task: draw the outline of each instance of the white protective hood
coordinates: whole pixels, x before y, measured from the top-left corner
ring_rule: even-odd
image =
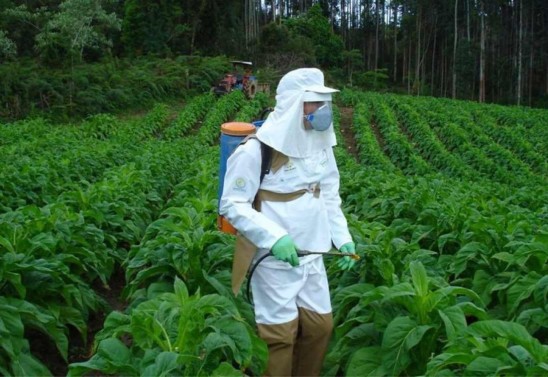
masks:
[[[303,101],[332,101],[331,95],[338,90],[324,86],[324,77],[322,72],[315,68],[302,68],[290,72],[283,76],[277,88],[276,105],[274,109],[257,132],[258,139],[278,151],[290,157],[299,158],[305,158],[326,148],[336,146],[336,137],[332,126],[325,131],[305,130],[303,123]]]

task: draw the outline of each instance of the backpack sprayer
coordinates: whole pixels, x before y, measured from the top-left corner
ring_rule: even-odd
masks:
[[[227,160],[234,151],[246,137],[255,133],[257,129],[264,123],[263,117],[268,113],[274,110],[270,107],[264,109],[260,115],[260,120],[253,121],[252,123],[238,122],[229,122],[221,125],[221,136],[220,141],[221,153],[219,173],[218,205],[220,201],[223,192],[224,182],[224,178],[226,174],[227,164]],[[236,230],[224,217],[219,214],[217,220],[218,229],[225,233],[236,234]]]

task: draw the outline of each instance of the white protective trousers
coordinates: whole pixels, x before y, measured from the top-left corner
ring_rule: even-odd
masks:
[[[251,285],[255,309],[255,319],[258,324],[280,324],[290,322],[298,317],[298,308],[303,308],[319,314],[325,314],[332,313],[327,276],[322,258],[317,258],[312,261],[290,269],[282,270],[259,266],[255,271],[251,281]]]

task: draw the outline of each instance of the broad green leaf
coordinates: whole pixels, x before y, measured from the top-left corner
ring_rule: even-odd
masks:
[[[417,296],[421,297],[425,297],[429,292],[428,287],[428,277],[425,269],[423,265],[419,262],[414,261],[410,263],[410,270],[414,288]]]
[[[382,277],[387,284],[391,285],[393,281],[393,276],[395,272],[395,268],[391,260],[389,259],[382,259],[380,263],[379,270],[380,273]]]
[[[2,302],[3,297],[0,297],[0,333],[7,333],[12,334],[17,337],[24,338],[24,326],[20,315],[17,308],[7,303]]]
[[[226,362],[222,362],[211,374],[210,376],[213,377],[240,377],[244,375],[242,372],[236,369],[230,364]]]
[[[377,346],[373,347],[368,347],[357,350],[351,357],[345,375],[348,376],[377,376],[390,375],[390,373],[386,373],[383,369],[382,358],[382,352],[380,347]]]
[[[489,357],[479,356],[468,364],[464,372],[464,376],[475,376],[473,377],[482,376],[491,376],[496,375],[497,370],[505,365],[501,360],[494,358]]]
[[[479,293],[480,297],[481,297],[483,302],[487,305],[491,302],[491,295],[493,288],[497,283],[493,276],[488,271],[482,270],[477,270],[474,274],[472,286],[473,291]]]
[[[217,332],[212,332],[207,335],[202,345],[205,352],[206,358],[212,353],[217,350],[222,350],[228,348],[230,352],[224,354],[230,359],[234,359],[238,364],[242,365],[242,359],[240,354],[233,339],[229,335]]]
[[[426,376],[436,376],[440,375],[440,371],[443,371],[447,367],[454,365],[458,366],[462,365],[466,366],[473,360],[475,356],[471,354],[467,353],[442,353],[442,354],[435,356],[432,360],[428,362],[427,367]]]
[[[177,277],[175,278],[174,289],[175,295],[177,296],[181,304],[184,304],[189,297],[189,293],[187,288],[185,284],[182,280]]]
[[[511,254],[507,252],[498,252],[500,253],[495,253],[491,258],[500,260],[505,262],[509,264],[513,264],[515,262],[516,258]]]
[[[526,369],[522,364],[517,363],[513,363],[513,365],[506,365],[497,369],[496,374],[498,376],[505,376],[511,377],[509,376],[521,377],[525,376],[527,374]]]
[[[535,289],[537,282],[541,280],[541,276],[535,272],[531,272],[526,275],[520,276],[515,283],[507,290],[508,302],[507,308],[510,314],[516,313],[516,312],[524,300],[529,301],[530,296],[532,295]]]
[[[477,242],[470,242],[462,247],[455,255],[453,263],[451,265],[451,272],[455,273],[456,275],[460,275],[466,268],[469,261],[475,258],[478,254],[482,254],[486,252],[487,248],[484,244]]]
[[[546,274],[536,282],[534,290],[534,300],[537,304],[541,306],[545,306],[548,305],[548,274]]]
[[[411,361],[411,356],[409,351],[421,341],[424,335],[433,326],[425,325],[418,325],[415,320],[408,317],[395,317],[389,324],[385,330],[382,342],[382,352],[383,366],[390,375],[398,375],[408,366]]]
[[[97,371],[106,372],[110,370],[109,363],[104,357],[95,354],[92,358],[87,361],[78,363],[73,363],[69,365],[69,370],[66,377],[77,377],[87,375],[91,371]],[[128,371],[124,372],[129,376],[136,376],[139,374],[133,373],[128,373]],[[120,371],[116,369],[116,373]]]
[[[141,373],[142,376],[155,376],[162,377],[170,375],[171,372],[177,370],[180,366],[178,360],[179,354],[172,352],[161,352],[155,359],[153,364],[144,369]]]
[[[250,367],[256,375],[263,375],[264,371],[266,370],[268,357],[268,349],[267,345],[264,340],[254,333],[256,332],[252,332],[250,333],[252,344],[252,352],[253,358]]]
[[[215,335],[210,333],[204,342],[204,347],[209,351],[224,346],[224,344],[228,345],[232,350],[234,360],[239,364],[245,367],[251,362],[252,352],[252,343],[247,329],[243,323],[228,317],[217,319],[212,320],[210,326],[216,331]]]
[[[15,253],[15,250],[13,246],[8,239],[4,238],[5,237],[0,236],[0,246],[3,246],[8,252]]]
[[[412,297],[416,295],[416,293],[411,284],[407,283],[402,283],[389,287],[383,291],[383,295],[382,300],[384,302],[390,301],[396,298],[401,297]],[[369,291],[368,293],[375,293],[375,291]],[[365,294],[364,297],[368,297]]]
[[[127,315],[121,312],[117,311],[111,311],[113,312],[109,313],[104,322],[103,327],[105,329],[115,329],[122,326],[128,325],[130,322],[130,317]]]
[[[467,326],[466,319],[462,310],[459,306],[453,306],[441,310],[437,310],[444,323],[448,341],[453,341],[462,336]]]
[[[204,313],[218,313],[229,314],[235,317],[240,317],[236,307],[232,301],[226,297],[221,296],[216,294],[204,295],[206,296],[201,297],[197,304],[197,308]]]
[[[522,311],[516,320],[516,322],[526,327],[529,332],[532,333],[536,332],[539,328],[544,327],[548,328],[548,317],[545,311],[541,308],[535,308]]]
[[[21,353],[11,363],[11,368],[15,376],[52,376],[52,375],[48,368],[32,356],[27,354]]]
[[[472,290],[467,288],[452,286],[448,286],[439,289],[429,295],[425,305],[426,307],[426,311],[429,312],[437,308],[440,303],[449,298],[453,298],[455,302],[458,296],[465,296],[469,297],[477,303],[483,305],[480,297]]]
[[[534,376],[544,376],[548,375],[548,363],[544,362],[542,362],[531,368],[529,368],[527,372],[527,376],[533,377]]]
[[[111,338],[103,340],[99,343],[97,351],[97,355],[104,357],[106,359],[114,361],[119,365],[124,364],[131,364],[131,354],[129,350],[121,341],[116,338]]]
[[[519,345],[515,345],[508,348],[508,351],[518,360],[524,365],[530,365],[532,360],[532,358],[529,352],[523,347]]]
[[[489,319],[489,315],[487,314],[485,310],[475,305],[474,303],[470,302],[461,302],[457,304],[462,310],[464,312],[465,316],[469,317],[472,316],[480,320]]]
[[[172,283],[164,282],[154,282],[147,286],[147,299],[153,299],[160,295],[165,293],[168,292],[173,292],[173,285]]]
[[[532,337],[522,325],[513,322],[509,322],[498,320],[486,320],[476,322],[468,327],[468,332],[474,336],[483,337],[500,337],[508,339],[514,343],[522,346],[530,353],[534,360],[538,363],[542,362],[548,359],[548,346],[541,344],[537,339]]]
[[[359,325],[352,327],[344,336],[342,340],[346,343],[359,344],[363,345],[369,341],[372,341],[378,333],[373,323],[364,323]]]
[[[174,268],[169,265],[156,265],[151,267],[140,270],[137,274],[134,279],[142,284],[145,283],[150,283],[146,280],[151,279],[159,279],[159,277],[166,274],[170,274],[174,273]]]

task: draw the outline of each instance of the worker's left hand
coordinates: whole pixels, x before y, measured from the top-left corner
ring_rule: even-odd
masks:
[[[349,270],[354,266],[355,262],[355,260],[349,256],[343,256],[337,263],[338,266],[343,270]],[[340,252],[347,253],[355,254],[355,244],[352,242],[348,242],[340,247]]]

